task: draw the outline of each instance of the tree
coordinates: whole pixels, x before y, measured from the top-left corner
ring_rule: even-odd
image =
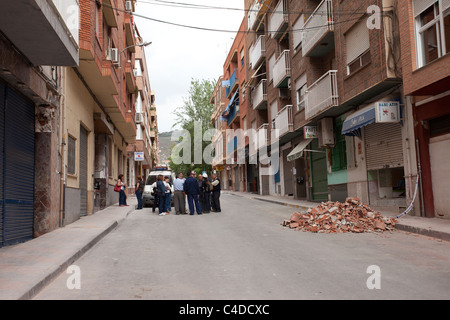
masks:
[[[207,163],[203,157],[203,152],[208,145],[211,144],[211,141],[203,141],[202,138],[208,130],[213,128],[211,124],[211,116],[215,107],[209,102],[215,87],[216,80],[207,80],[191,79],[191,83],[189,91],[189,97],[184,99],[183,106],[173,113],[176,117],[176,121],[172,127],[179,125],[182,129],[183,133],[178,140],[178,144],[172,147],[169,165],[175,172],[186,172],[195,171],[199,172],[204,171],[210,172],[212,169],[211,164]],[[199,135],[201,129],[201,162],[198,161],[200,152],[199,148],[194,145],[195,140]],[[172,156],[174,151],[178,157],[184,157],[184,161],[173,161]],[[191,154],[182,154],[187,149],[181,147],[187,147]],[[179,149],[184,150],[179,154],[177,153]]]

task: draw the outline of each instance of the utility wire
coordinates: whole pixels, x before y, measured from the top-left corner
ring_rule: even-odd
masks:
[[[234,30],[218,29],[188,25],[167,21],[153,18],[132,12],[129,12],[125,10],[113,7],[114,6],[104,3],[103,5],[119,12],[123,12],[128,13],[133,16],[160,23],[175,26],[192,29],[204,31],[231,33],[235,34],[238,33],[256,33],[256,31],[250,30],[245,31],[238,30]],[[306,27],[299,29],[292,29],[288,32],[300,32],[318,29],[329,27],[327,23],[326,25],[315,26],[311,27]],[[335,25],[355,21],[360,19],[360,16],[354,18],[335,22],[332,23]],[[268,29],[267,33],[276,33],[276,31],[269,31]],[[96,0],[92,0],[90,1],[96,2]]]
[[[235,11],[254,12],[259,12],[259,9],[245,9],[229,7],[223,7],[206,5],[192,4],[187,3],[170,1],[160,0],[139,0],[138,4],[139,3],[164,6],[177,7],[191,9],[202,9],[225,10]],[[368,12],[364,11],[360,12],[353,10],[334,10],[332,14],[340,15],[344,15],[363,14]],[[310,12],[302,10],[297,11],[287,10],[283,10],[279,11],[275,10],[270,11],[274,13],[299,14],[297,13],[310,14],[314,12]]]

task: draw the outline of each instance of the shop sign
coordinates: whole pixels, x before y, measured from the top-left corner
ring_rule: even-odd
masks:
[[[304,126],[303,129],[304,138],[307,139],[313,139],[318,137],[317,132],[317,126]]]
[[[400,113],[399,102],[397,101],[386,101],[384,102],[377,102],[376,105],[376,122],[379,123],[386,123],[399,122],[400,120]]]
[[[144,152],[135,152],[134,155],[134,160],[137,161],[144,161]]]

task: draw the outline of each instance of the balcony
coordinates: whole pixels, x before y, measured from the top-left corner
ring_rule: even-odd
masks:
[[[265,36],[261,35],[252,46],[249,51],[250,61],[249,61],[253,70],[256,70],[260,65],[262,63],[265,61],[265,55],[266,51],[265,46]]]
[[[136,79],[135,75],[134,70],[131,65],[131,62],[129,62],[125,64],[125,70],[126,84],[128,92],[133,93],[137,91]]]
[[[105,21],[106,22],[108,26],[116,28],[118,27],[117,19],[115,10],[113,9],[117,6],[116,5],[113,0],[103,0],[103,2],[102,9]]]
[[[334,107],[339,105],[339,100],[337,82],[337,70],[331,70],[326,73],[310,86],[308,88],[306,94],[305,118],[309,120],[317,116],[330,108]]]
[[[134,31],[134,25],[133,18],[130,14],[126,13],[125,16],[125,22],[124,20],[125,28],[125,33],[126,47],[127,45],[129,51],[134,53],[136,50],[134,46],[136,43]]]
[[[279,1],[273,12],[269,17],[268,30],[269,35],[277,39],[281,38],[287,29],[288,27],[288,0],[279,0]]]
[[[259,82],[259,83],[254,89],[252,92],[252,99],[253,109],[256,110],[262,110],[267,109],[267,81],[268,80],[264,79]]]
[[[240,120],[240,112],[239,103],[236,103],[230,107],[230,110],[227,119],[227,126],[230,126],[231,124]]]
[[[77,0],[56,1],[18,0],[12,1],[0,1],[0,12],[2,12],[2,16],[0,20],[0,29],[6,36],[27,58],[34,65],[70,66],[74,67],[78,65],[79,61],[78,31],[79,29],[79,5]]]
[[[272,72],[273,72],[273,83],[274,87],[279,88],[287,88],[291,74],[290,61],[290,51],[285,49],[275,62]]]
[[[280,138],[287,133],[293,131],[293,122],[292,105],[286,105],[283,109],[279,111],[272,124],[272,129],[274,129],[278,130],[278,132],[277,136]]]
[[[268,123],[266,123],[262,125],[256,130],[256,138],[255,145],[257,148],[255,149],[259,150],[262,148],[270,146],[269,145],[269,127]]]
[[[238,144],[237,142],[238,140],[236,135],[234,138],[227,143],[227,155],[229,155],[235,151],[237,150],[237,146]]]
[[[233,93],[235,89],[238,85],[237,78],[237,67],[233,72],[229,80],[230,81],[230,85],[226,88],[226,97],[229,98],[230,98],[231,93]]]
[[[324,56],[332,50],[334,49],[334,33],[333,4],[332,0],[323,0],[311,15],[304,25],[305,31],[303,35],[303,43],[302,52],[304,56],[315,57],[320,57]]]

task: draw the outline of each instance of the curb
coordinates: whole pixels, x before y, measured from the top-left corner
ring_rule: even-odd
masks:
[[[111,225],[110,225],[104,230],[87,243],[80,249],[77,251],[65,261],[58,266],[40,281],[25,293],[17,299],[19,300],[31,300],[35,296],[43,289],[54,280],[68,268],[72,264],[79,259],[102,239],[108,234],[119,226],[124,219],[135,210],[135,206],[133,204],[131,209],[126,213],[125,218],[112,221]]]
[[[445,232],[418,227],[400,223],[398,222],[395,226],[396,229],[403,231],[426,236],[450,242],[450,234]],[[308,210],[310,207],[288,203],[281,201],[259,198],[261,197],[248,196],[249,199],[262,201],[281,205],[299,209],[304,210]],[[242,195],[233,194],[235,193],[230,192],[230,194],[238,196],[246,197]]]
[[[401,230],[407,232],[418,234],[438,239],[445,241],[449,241],[450,243],[450,234],[444,232],[422,228],[417,227],[403,224],[399,223],[398,222],[395,226],[396,229]]]

